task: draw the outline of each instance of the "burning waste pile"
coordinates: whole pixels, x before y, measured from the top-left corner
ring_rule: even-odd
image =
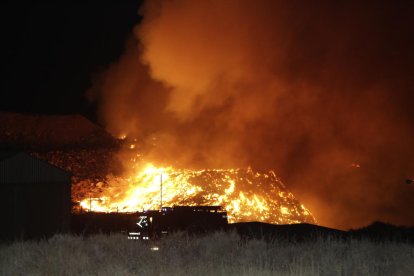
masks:
[[[303,160],[310,164],[310,152],[323,152],[322,157],[331,156],[331,149],[335,154],[337,149],[331,147],[331,137],[336,137],[337,130],[330,121],[319,120],[326,112],[316,100],[325,93],[325,87],[314,82],[314,66],[308,70],[291,70],[301,67],[294,56],[303,56],[302,35],[291,37],[292,32],[304,33],[290,20],[296,17],[297,8],[280,3],[240,1],[236,4],[217,1],[144,1],[138,12],[142,19],[134,28],[126,43],[125,52],[101,74],[97,76],[86,95],[88,99],[99,107],[98,114],[107,132],[123,141],[124,150],[119,152],[125,173],[109,175],[100,181],[84,180],[73,183],[72,199],[80,204],[74,211],[88,210],[96,212],[134,212],[159,208],[161,204],[167,207],[182,205],[221,205],[227,212],[229,222],[257,221],[280,224],[304,222],[315,223],[313,215],[286,188],[273,172],[257,172],[246,167],[263,168],[277,168],[284,162],[289,166],[298,167],[306,174],[310,167],[301,168]],[[134,164],[124,164],[130,160],[121,156],[139,152],[139,157]],[[329,43],[323,40],[321,44],[312,45],[316,50]],[[291,43],[301,45],[296,50]],[[336,109],[329,106],[327,112]],[[317,27],[314,33],[321,34]]]
[[[315,223],[315,219],[307,208],[301,204],[286,188],[273,171],[266,173],[255,172],[251,169],[213,169],[199,170],[177,169],[170,167],[156,167],[148,162],[144,167],[128,177],[112,176],[108,177],[105,183],[101,182],[95,185],[84,187],[81,183],[73,185],[72,196],[80,205],[73,211],[77,212],[84,210],[99,212],[134,212],[153,209],[159,209],[160,203],[160,194],[162,188],[162,206],[184,205],[188,206],[199,205],[221,205],[227,211],[229,222],[258,221],[279,224],[287,224],[304,222]],[[89,189],[89,193],[85,193],[85,189]]]

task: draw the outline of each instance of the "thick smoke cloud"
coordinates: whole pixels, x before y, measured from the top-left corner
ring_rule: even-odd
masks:
[[[136,28],[123,56],[106,71],[89,93],[90,97],[100,101],[102,118],[109,131],[116,135],[126,134],[138,140],[138,145],[147,160],[186,168],[251,167],[261,170],[275,169],[290,189],[314,213],[320,224],[342,228],[356,227],[378,220],[400,224],[414,224],[413,207],[414,187],[404,184],[405,178],[414,177],[414,114],[413,109],[414,38],[413,5],[410,1],[397,3],[374,1],[320,1],[209,1],[172,0],[145,2],[139,11],[144,20]]]

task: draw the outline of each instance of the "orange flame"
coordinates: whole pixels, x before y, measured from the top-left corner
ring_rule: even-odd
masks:
[[[171,167],[157,167],[149,163],[129,177],[112,177],[107,180],[107,187],[97,193],[94,197],[84,198],[80,201],[80,205],[83,209],[102,212],[133,212],[151,209],[159,209],[161,204],[161,183],[162,181],[163,206],[186,205],[222,205],[228,213],[229,222],[257,221],[280,224],[306,222],[315,223],[315,219],[307,208],[298,202],[292,193],[288,192],[283,184],[272,171],[268,173],[262,173],[254,172],[250,169],[191,170],[181,169],[175,169]]]

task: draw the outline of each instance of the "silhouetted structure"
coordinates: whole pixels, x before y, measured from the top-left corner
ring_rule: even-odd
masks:
[[[82,212],[80,213],[72,213],[71,218],[71,229],[72,233],[86,235],[100,233],[108,234],[113,233],[127,233],[131,229],[135,227],[138,220],[138,216],[137,213],[119,213],[111,212],[113,213],[97,212]]]
[[[223,229],[228,226],[227,212],[223,210],[221,206],[176,206],[172,207],[165,207],[161,208],[161,211],[155,210],[150,210],[137,213],[139,219],[133,229],[128,232],[129,239],[148,239],[156,237],[160,237],[171,232],[181,230],[190,233],[201,233]]]
[[[225,228],[228,224],[227,219],[227,212],[222,210],[221,206],[176,206],[172,207],[164,207],[160,210],[149,210],[141,212],[129,213],[115,213],[87,212],[72,214],[71,228],[74,233],[81,234],[106,233],[123,233],[128,234],[128,239],[147,239],[160,237],[168,233],[181,230],[191,233],[202,233]]]
[[[33,157],[25,153],[7,151],[9,152],[0,152],[0,193],[2,197],[0,201],[0,213],[2,224],[0,235],[0,239],[11,239],[15,238],[22,239],[47,237],[55,233],[68,231],[70,226],[71,190],[71,181],[70,174],[65,171],[39,159]]]

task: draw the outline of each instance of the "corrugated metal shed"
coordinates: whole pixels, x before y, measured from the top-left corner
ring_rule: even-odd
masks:
[[[10,152],[0,152],[0,213],[2,224],[0,235],[0,239],[20,238],[24,239],[29,238],[38,238],[47,237],[55,233],[68,231],[70,225],[71,183],[70,174],[42,160],[33,157],[25,153],[8,151]]]

